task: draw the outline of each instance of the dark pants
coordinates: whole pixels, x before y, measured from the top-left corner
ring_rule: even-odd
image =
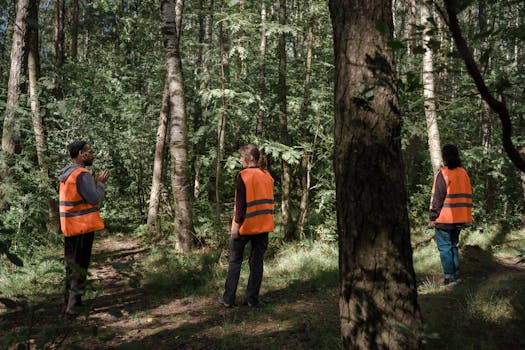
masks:
[[[84,291],[84,286],[87,275],[87,271],[90,261],[92,248],[94,237],[94,232],[87,233],[73,236],[68,236],[64,237],[64,257],[66,273],[66,279],[65,283],[66,287],[65,294],[65,302],[66,312],[71,311],[76,307],[81,305],[81,297]]]
[[[229,243],[229,264],[227,276],[225,283],[225,291],[223,295],[224,301],[229,304],[234,304],[243,258],[244,249],[248,242],[251,242],[251,249],[249,261],[250,273],[246,293],[246,302],[255,305],[259,303],[259,294],[263,273],[263,257],[268,245],[268,233],[261,233],[261,234],[242,236],[234,240],[230,238]]]

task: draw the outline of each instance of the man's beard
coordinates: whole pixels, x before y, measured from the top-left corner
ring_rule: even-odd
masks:
[[[91,166],[93,163],[93,159],[89,160],[85,160],[84,162],[84,165],[89,166]]]

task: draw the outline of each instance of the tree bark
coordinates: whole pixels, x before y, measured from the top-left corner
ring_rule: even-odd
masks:
[[[57,69],[63,66],[65,57],[64,47],[65,37],[64,26],[65,28],[65,0],[55,0],[55,31],[54,46],[55,62],[55,66]]]
[[[409,21],[408,42],[409,42],[408,49],[409,47],[408,54],[410,55],[412,54],[416,45],[416,27],[417,23],[416,18],[417,9],[416,0],[409,0],[410,14]]]
[[[442,161],[440,140],[440,136],[437,119],[437,114],[435,94],[434,72],[433,63],[433,50],[429,43],[431,38],[430,35],[431,27],[429,19],[431,15],[426,3],[422,1],[421,6],[421,23],[424,28],[423,37],[423,42],[425,49],[423,56],[422,69],[423,85],[424,107],[427,128],[428,146],[433,174],[437,174],[442,165]]]
[[[279,61],[278,82],[279,125],[280,127],[280,142],[285,145],[290,145],[287,121],[287,84],[286,80],[287,64],[286,41],[285,33],[280,33],[278,41],[278,57]],[[282,168],[281,182],[282,190],[282,201],[281,206],[283,230],[285,239],[290,240],[294,239],[294,232],[290,210],[291,205],[290,201],[291,185],[291,166],[285,161],[281,160]],[[286,0],[279,0],[279,25],[282,26],[286,25]]]
[[[168,79],[166,79],[163,94],[162,102],[159,117],[159,123],[156,137],[156,141],[153,172],[147,220],[147,227],[149,231],[160,233],[160,222],[158,215],[163,175],[166,164],[164,156],[164,151],[166,147],[166,141],[169,130],[168,128],[169,118],[169,96],[170,98]]]
[[[400,119],[393,56],[386,43],[393,38],[392,1],[370,0],[329,0],[334,35],[335,71],[335,161],[337,224],[339,241],[340,297],[340,310],[342,345],[346,349],[416,349],[420,347],[419,334],[421,323],[420,311],[418,306],[415,273],[413,269],[403,165],[401,154]],[[387,29],[385,33],[376,29],[377,22],[385,23]]]
[[[316,141],[319,128],[319,117],[316,129],[312,149],[306,149],[301,162],[301,188],[300,190],[301,196],[297,221],[295,227],[295,237],[301,240],[305,238],[304,227],[307,215],[311,181],[310,178]],[[307,119],[309,114],[310,99],[311,93],[311,72],[313,53],[313,47],[314,39],[313,28],[315,23],[315,19],[310,8],[308,8],[309,13],[307,29],[306,53],[305,68],[305,77],[303,99],[301,114],[303,118]],[[310,7],[309,2],[308,7]]]
[[[72,15],[71,34],[71,56],[72,60],[76,61],[77,60],[78,50],[78,44],[79,22],[79,0],[74,0],[73,3]]]
[[[162,31],[164,42],[169,93],[171,123],[170,138],[171,172],[171,179],[175,208],[175,228],[177,237],[175,249],[182,252],[188,252],[193,246],[193,227],[192,218],[191,185],[188,177],[187,134],[182,66],[179,47],[181,31],[182,12],[185,0],[162,0],[161,5]]]
[[[43,175],[48,180],[44,186],[48,187],[52,181],[45,159],[45,154],[47,150],[47,146],[44,128],[40,111],[38,84],[39,70],[39,55],[38,2],[37,0],[30,0],[29,17],[29,31],[28,60],[27,64],[28,68],[29,91],[30,103],[32,115],[32,121],[36,147],[37,159],[38,164]],[[48,221],[47,228],[49,232],[58,232],[59,226],[59,218],[58,205],[55,199],[47,199],[48,211]]]
[[[7,96],[7,101],[2,133],[2,151],[5,153],[0,165],[0,179],[6,178],[9,166],[10,159],[15,153],[15,146],[17,142],[16,130],[18,124],[16,111],[21,91],[21,82],[27,57],[27,52],[29,36],[28,21],[30,4],[28,0],[16,0],[16,13],[15,22],[13,26],[13,37],[10,58],[10,65]]]
[[[207,90],[210,78],[209,73],[207,55],[211,42],[212,26],[213,0],[200,0],[198,3],[198,10],[199,34],[197,55],[194,73],[194,81],[195,109],[193,124],[193,129],[196,133],[202,126],[206,125],[208,110],[208,105],[202,99],[202,92]],[[194,199],[200,196],[201,163],[198,158],[204,155],[206,144],[206,134],[199,135],[195,145],[193,161],[194,168],[193,191]]]
[[[259,81],[258,79],[259,94],[260,98],[258,112],[256,128],[256,136],[262,137],[264,133],[265,109],[264,104],[266,93],[266,6],[265,1],[261,1],[261,31],[260,44],[259,67]]]
[[[219,41],[221,61],[220,70],[221,80],[220,78],[221,94],[221,107],[217,119],[217,149],[215,165],[215,211],[217,222],[221,221],[220,220],[222,202],[220,196],[220,181],[225,144],[226,112],[228,108],[225,96],[225,90],[228,85],[229,87],[229,48],[230,50],[229,36],[224,29],[223,20],[219,25]]]

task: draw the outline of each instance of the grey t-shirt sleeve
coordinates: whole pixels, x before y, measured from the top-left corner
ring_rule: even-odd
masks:
[[[89,203],[95,205],[100,204],[104,198],[105,188],[104,184],[102,183],[95,184],[93,176],[88,173],[84,172],[78,175],[77,182],[77,190],[80,195]]]

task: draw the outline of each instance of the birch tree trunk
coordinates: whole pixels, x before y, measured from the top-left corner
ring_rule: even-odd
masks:
[[[170,135],[171,180],[174,199],[175,215],[174,223],[177,236],[176,251],[187,252],[193,247],[193,227],[192,220],[191,185],[188,177],[187,136],[182,66],[179,47],[181,31],[182,12],[185,0],[162,0],[161,5],[162,32],[164,41],[169,92],[170,114],[171,118]]]
[[[425,48],[425,52],[423,56],[423,64],[422,66],[424,106],[427,129],[428,144],[433,174],[438,172],[442,165],[440,137],[437,119],[433,62],[433,52],[432,47],[428,44],[431,38],[429,33],[431,29],[429,19],[431,15],[429,10],[425,2],[421,2],[421,23],[424,28],[423,37],[423,41]]]
[[[154,162],[152,181],[149,204],[147,219],[147,227],[149,231],[160,233],[161,227],[158,215],[163,175],[166,164],[164,156],[164,151],[166,147],[166,141],[169,130],[168,128],[169,118],[169,97],[170,99],[168,79],[166,77],[161,107],[159,118],[159,122],[156,139]]]
[[[2,133],[2,149],[5,157],[1,157],[0,172],[0,179],[6,178],[11,156],[15,155],[16,133],[16,129],[18,128],[17,113],[16,111],[20,96],[20,87],[26,60],[27,59],[28,37],[29,31],[28,27],[29,7],[29,0],[16,0],[16,13],[15,22],[13,26],[13,37],[10,58],[10,65],[7,96],[7,101]]]
[[[400,133],[401,119],[399,112],[393,56],[387,45],[393,36],[392,9],[391,1],[375,0],[329,0],[334,36],[335,72],[335,128],[334,143],[336,191],[337,227],[339,240],[340,312],[342,345],[343,349],[420,349],[419,335],[421,324],[421,317],[418,305],[415,273],[413,268]],[[381,32],[375,28],[378,21],[386,24],[386,32]],[[364,95],[363,89],[370,92]]]

